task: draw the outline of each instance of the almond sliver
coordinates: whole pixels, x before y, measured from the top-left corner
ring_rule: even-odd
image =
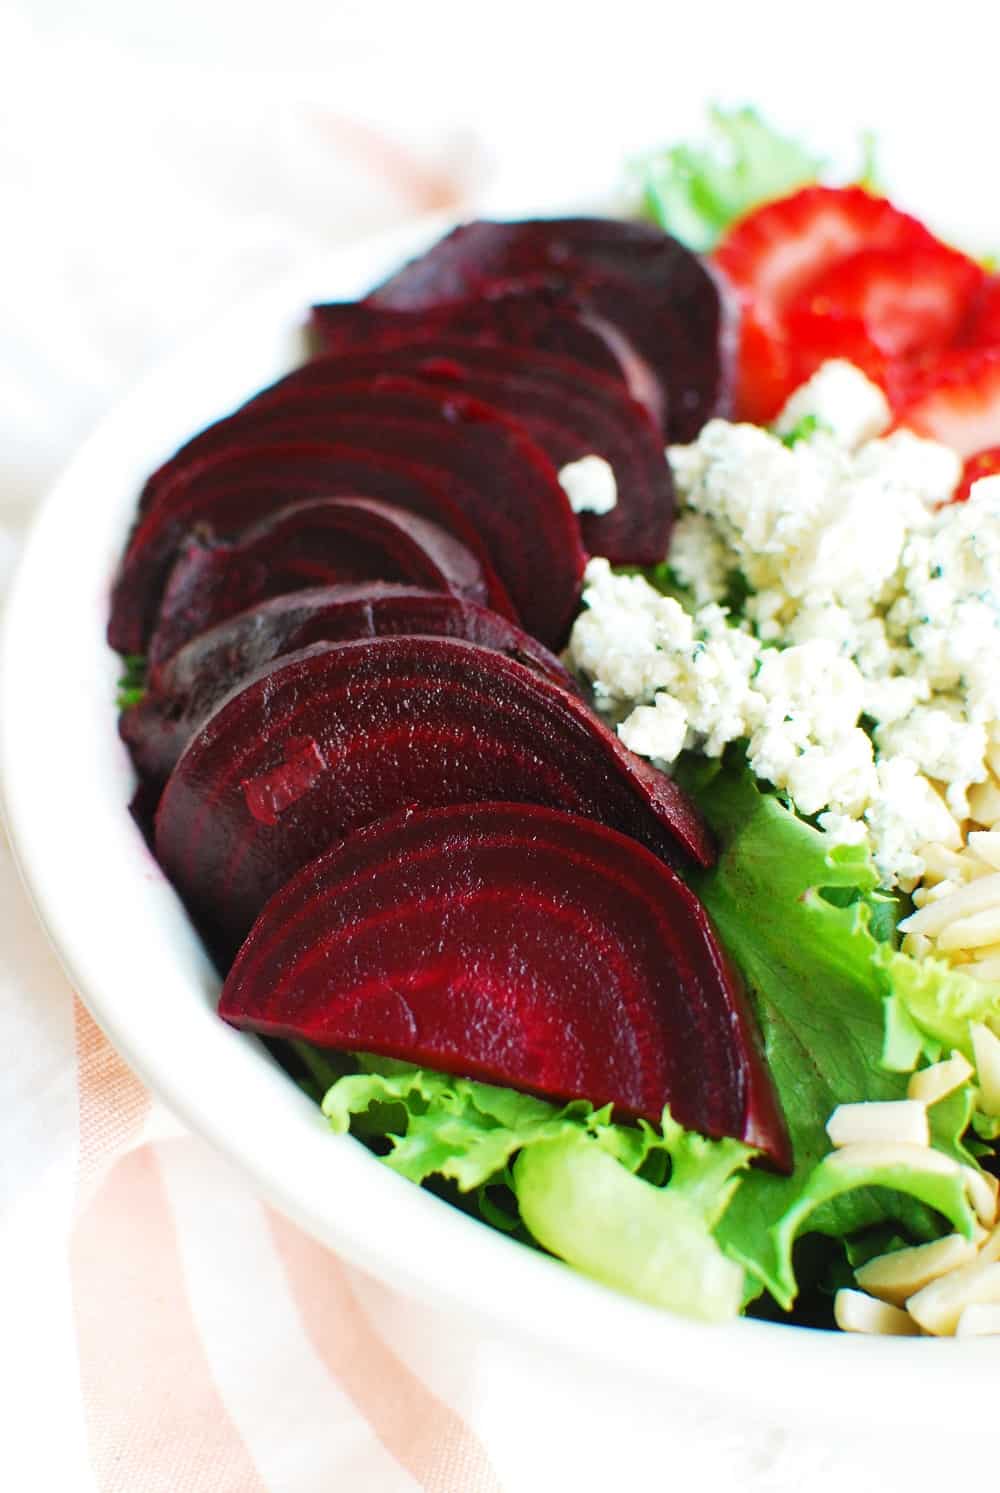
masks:
[[[945,1176],[953,1176],[961,1171],[960,1164],[940,1152],[925,1146],[901,1142],[859,1141],[854,1142],[832,1152],[824,1160],[824,1164],[847,1170],[904,1167]]]
[[[994,831],[972,831],[968,838],[969,847],[975,856],[987,864],[1000,869],[1000,832]]]
[[[919,932],[934,937],[958,918],[965,918],[993,908],[1000,908],[1000,873],[994,873],[971,882],[961,887],[949,897],[925,907],[900,922],[898,926],[901,932]]]
[[[976,1245],[957,1234],[953,1234],[928,1244],[917,1246],[874,1258],[855,1271],[856,1282],[866,1292],[899,1307],[911,1296],[931,1282],[974,1260],[976,1256]]]
[[[838,1106],[829,1119],[826,1129],[831,1142],[838,1149],[857,1143],[878,1142],[902,1143],[925,1147],[930,1143],[929,1126],[925,1106],[913,1098],[899,1101],[850,1103]]]
[[[907,1300],[907,1309],[916,1322],[927,1331],[938,1336],[947,1336],[955,1333],[959,1319],[967,1306],[983,1302],[1000,1305],[1000,1263],[978,1261],[960,1268],[924,1287]]]
[[[990,1028],[980,1023],[973,1023],[970,1028],[980,1090],[980,1106],[985,1113],[992,1116],[1000,1116],[1000,1040]]]
[[[939,933],[937,943],[940,951],[985,947],[1000,941],[1000,901],[992,906],[970,915],[956,918],[948,923]]]
[[[919,1327],[905,1311],[857,1291],[845,1288],[837,1291],[834,1304],[834,1312],[836,1323],[843,1331],[879,1335],[918,1335]]]
[[[961,1312],[956,1329],[956,1335],[962,1337],[992,1335],[1000,1334],[1000,1306],[980,1303],[968,1306]]]
[[[970,816],[978,823],[992,827],[1000,818],[1000,787],[994,778],[977,784],[970,789],[968,797]]]
[[[998,1192],[1000,1185],[992,1175],[971,1166],[964,1166],[964,1172],[967,1194],[981,1223],[990,1228],[997,1222],[997,1212]]]
[[[952,1057],[914,1073],[909,1080],[907,1091],[909,1098],[921,1101],[926,1105],[932,1105],[953,1092],[972,1077],[974,1070],[963,1054],[955,1053]]]

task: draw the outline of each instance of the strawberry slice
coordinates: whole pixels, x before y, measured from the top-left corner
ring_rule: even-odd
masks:
[[[745,418],[768,419],[801,379],[801,368],[785,319],[792,305],[828,270],[861,251],[884,250],[899,251],[938,247],[936,240],[919,221],[858,187],[836,188],[813,186],[768,204],[743,218],[725,237],[713,257],[739,299],[743,315],[737,396],[738,413]]]
[[[785,362],[791,386],[784,396],[804,381],[824,362],[831,359],[844,359],[852,363],[887,391],[893,381],[891,361],[861,317],[836,308],[809,293],[789,311],[785,319]]]
[[[1000,444],[1000,347],[954,349],[944,353],[926,372],[910,398],[898,411],[898,423],[920,434],[950,446],[965,458]]]
[[[858,324],[867,338],[889,359],[905,359],[943,347],[956,337],[985,278],[982,268],[968,257],[940,243],[902,249],[866,249],[850,256],[815,278],[790,309],[785,323],[792,331],[797,310]]]
[[[955,493],[953,501],[958,502],[965,501],[969,496],[973,483],[985,477],[1000,474],[1000,446],[995,446],[979,452],[966,460],[959,485]]]
[[[957,340],[962,344],[972,346],[1000,346],[1000,275],[985,277],[983,282],[969,309],[968,316]]]

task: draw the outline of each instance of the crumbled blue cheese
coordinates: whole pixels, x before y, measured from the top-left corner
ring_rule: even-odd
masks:
[[[870,831],[876,865],[886,884],[897,882],[909,891],[919,882],[926,868],[920,850],[928,844],[942,844],[956,850],[962,843],[961,829],[938,792],[910,758],[899,755],[886,758],[878,762],[878,790],[865,811],[864,817]]]
[[[986,780],[987,735],[984,725],[967,720],[960,701],[937,698],[939,703],[932,705],[919,704],[901,718],[879,724],[875,731],[875,740],[881,754],[886,757],[899,756],[909,759],[925,776],[947,784],[946,797],[950,809],[959,819],[969,816],[968,790],[971,785]]]
[[[705,515],[686,509],[677,516],[671,539],[670,566],[678,585],[688,593],[696,606],[721,601],[726,594],[733,568],[733,557],[712,523]]]
[[[858,669],[827,641],[817,640],[781,650],[773,648],[763,650],[754,686],[766,702],[763,718],[750,735],[747,757],[755,774],[786,790],[803,814],[813,815],[826,810],[859,817],[878,788],[871,741],[858,724],[864,696],[864,682]]]
[[[570,661],[593,680],[597,701],[617,722],[622,739],[633,749],[668,766],[685,747],[716,755],[731,741],[744,739],[753,772],[789,793],[797,808],[842,842],[869,838],[884,882],[914,886],[923,873],[922,846],[961,844],[961,825],[1000,745],[1000,477],[983,478],[965,504],[945,506],[960,477],[961,461],[951,449],[904,431],[883,435],[890,417],[883,395],[849,364],[827,364],[790,401],[777,422],[779,433],[813,417],[815,429],[789,446],[764,428],[710,420],[693,443],[668,452],[681,507],[669,560],[672,575],[693,602],[691,614],[639,577],[615,577],[603,560],[590,563],[583,610],[571,637]],[[737,574],[751,590],[738,623],[721,606]]]
[[[623,741],[634,750],[668,765],[684,748],[694,748],[710,756],[719,756],[729,742],[748,735],[748,727],[762,715],[764,701],[750,687],[761,644],[748,631],[730,623],[726,611],[711,602],[690,615],[677,601],[660,593],[641,576],[616,575],[604,559],[592,559],[585,574],[584,608],[573,629],[569,649],[572,665],[591,678],[596,704],[612,716],[623,714],[621,706],[629,706],[618,728]]]
[[[567,495],[573,512],[577,514],[588,513],[603,515],[613,510],[617,504],[618,497],[616,481],[612,466],[603,458],[597,455],[587,455],[563,466],[558,473],[559,481]]]
[[[788,434],[811,418],[828,431],[838,444],[850,450],[882,434],[891,424],[891,413],[885,394],[851,363],[839,359],[826,362],[791,397],[779,415],[774,428],[780,436]]]
[[[921,437],[901,428],[883,439],[872,440],[855,453],[852,469],[858,478],[874,477],[883,483],[890,484],[914,494],[925,503],[936,506],[948,502],[957,488],[962,472],[962,460],[956,452],[943,444]]]

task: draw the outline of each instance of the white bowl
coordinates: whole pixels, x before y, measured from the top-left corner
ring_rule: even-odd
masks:
[[[936,1424],[990,1424],[1000,1354],[997,1343],[867,1339],[745,1321],[710,1328],[631,1301],[502,1236],[394,1175],[351,1138],[333,1137],[318,1112],[255,1040],[226,1027],[213,1013],[218,981],[183,911],[126,811],[134,780],[116,731],[115,686],[120,664],[104,642],[110,584],[144,477],[185,438],[300,360],[304,310],[313,299],[355,297],[447,226],[429,221],[336,254],[237,309],[141,386],[86,443],[44,504],[10,597],[0,655],[0,764],[10,837],[35,906],[75,986],[111,1040],[184,1122],[240,1166],[258,1189],[308,1231],[386,1282],[493,1327],[592,1359],[614,1372],[710,1395],[714,1402],[812,1420],[828,1410],[854,1427],[933,1417]]]

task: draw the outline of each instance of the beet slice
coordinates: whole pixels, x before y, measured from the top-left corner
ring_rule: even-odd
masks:
[[[198,636],[162,664],[151,668],[149,689],[143,700],[120,715],[119,728],[140,778],[161,788],[189,740],[230,691],[252,673],[280,657],[320,641],[339,642],[379,636],[418,634],[459,637],[505,654],[535,669],[574,694],[577,686],[559,660],[534,639],[499,614],[464,599],[392,583],[379,582],[362,586],[334,585],[276,596]]]
[[[438,390],[406,380],[377,378],[342,387],[334,397],[329,391],[273,387],[260,407],[253,403],[195,437],[151,478],[150,521],[159,492],[186,464],[237,443],[243,449],[282,441],[334,440],[377,449],[391,456],[424,463],[451,474],[455,486],[449,493],[478,531],[526,629],[551,646],[562,646],[576,607],[585,559],[577,522],[550,460],[520,425],[489,406],[453,390]]]
[[[150,662],[158,665],[197,634],[270,597],[318,585],[383,580],[410,583],[482,603],[488,594],[484,576],[475,556],[441,527],[395,506],[362,497],[314,500],[285,507],[248,531],[236,545],[191,539],[171,572],[149,651]]]
[[[673,781],[630,753],[582,701],[525,665],[475,644],[444,637],[385,637],[357,642],[313,645],[266,668],[218,708],[181,756],[164,790],[156,816],[156,857],[175,884],[219,960],[231,956],[269,896],[334,839],[405,806],[430,807],[475,800],[536,802],[593,817],[637,838],[668,859],[687,855],[706,865],[713,859],[712,840],[693,806]]]
[[[666,556],[674,509],[673,487],[661,437],[644,409],[628,397],[620,383],[595,375],[575,361],[537,350],[486,345],[443,335],[433,342],[422,341],[314,360],[284,381],[273,397],[284,400],[294,393],[331,391],[360,379],[398,373],[469,394],[519,422],[558,468],[593,453],[607,460],[615,474],[619,499],[608,515],[582,514],[578,519],[585,548],[618,564],[656,565]],[[270,404],[272,396],[264,394],[254,404],[258,410]]]
[[[362,830],[311,862],[269,902],[252,929],[222,989],[219,1013],[237,1027],[343,1050],[369,1052],[558,1099],[614,1103],[618,1117],[660,1122],[665,1105],[683,1126],[716,1138],[731,1137],[759,1148],[780,1169],[791,1170],[791,1146],[745,993],[700,902],[673,871],[637,843],[586,818],[520,804],[491,803],[403,813]]]
[[[361,492],[419,514],[446,528],[477,556],[487,581],[491,608],[513,618],[514,606],[493,567],[477,531],[451,493],[459,493],[460,487],[450,473],[391,457],[380,451],[336,443],[281,442],[242,449],[225,448],[181,467],[133,531],[114,586],[108,641],[121,653],[139,653],[146,648],[170,567],[187,535],[195,528],[222,539],[236,539],[259,521],[288,504],[313,497],[335,497]]]
[[[616,379],[647,412],[661,432],[664,427],[663,393],[652,370],[615,328],[582,307],[573,306],[564,296],[544,291],[509,291],[502,280],[496,287],[484,286],[476,299],[417,311],[399,310],[362,302],[329,303],[312,307],[312,328],[320,353],[340,354],[367,349],[388,348],[457,335],[483,343],[538,350],[571,358],[593,373]]]
[[[611,325],[653,370],[662,388],[666,414],[665,433],[674,441],[689,441],[710,417],[730,412],[731,331],[717,285],[707,267],[680,243],[652,225],[597,217],[513,222],[474,221],[457,228],[378,287],[368,299],[378,306],[403,310],[425,310],[471,299],[502,286],[507,292],[546,289]]]

